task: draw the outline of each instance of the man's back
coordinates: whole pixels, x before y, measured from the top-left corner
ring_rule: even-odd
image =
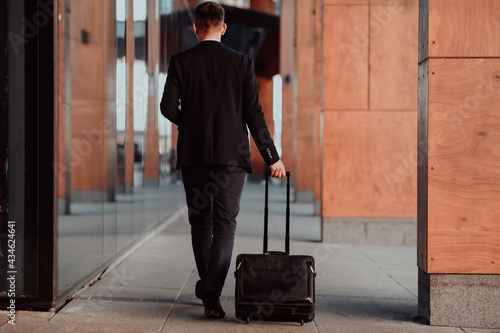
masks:
[[[179,96],[181,103],[181,112],[174,105],[178,101],[165,99],[162,102],[162,113],[179,125],[178,162],[179,166],[214,165],[236,165],[247,169],[251,169],[248,140],[247,123],[255,137],[255,133],[264,133],[262,142],[268,139],[272,144],[265,121],[258,98],[258,93],[254,73],[253,63],[249,57],[228,48],[219,42],[210,40],[202,42],[195,47],[172,57],[165,89],[179,90],[172,96]],[[273,144],[264,146],[270,150],[265,156],[270,163],[279,159]]]

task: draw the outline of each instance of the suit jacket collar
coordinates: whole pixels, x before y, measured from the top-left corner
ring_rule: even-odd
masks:
[[[204,40],[198,43],[199,47],[201,45],[223,45],[222,42],[220,42],[216,40]]]

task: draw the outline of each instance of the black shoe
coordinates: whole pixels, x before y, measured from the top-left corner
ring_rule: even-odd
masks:
[[[206,295],[203,282],[200,280],[198,280],[195,287],[195,296],[200,299],[203,300],[206,298]]]
[[[222,308],[220,302],[219,295],[212,292],[206,292],[206,297],[203,301],[203,302],[205,306],[205,310],[204,314],[209,317],[216,318],[223,318],[225,317],[225,313]]]

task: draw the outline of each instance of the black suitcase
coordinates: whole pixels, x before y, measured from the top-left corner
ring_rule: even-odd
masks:
[[[241,254],[237,255],[235,277],[236,281],[235,294],[235,310],[236,318],[250,323],[250,321],[278,321],[297,322],[302,325],[313,320],[315,312],[315,262],[313,257],[308,255],[289,255],[290,241],[290,173],[287,171],[287,194],[285,252],[267,251],[268,241],[268,191],[269,173],[266,174],[264,223],[264,243],[263,254]]]

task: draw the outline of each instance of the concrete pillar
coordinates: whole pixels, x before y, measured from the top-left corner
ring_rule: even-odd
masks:
[[[499,220],[500,182],[500,89],[500,3],[495,0],[470,1],[466,0],[420,0],[419,74],[418,139],[418,255],[419,277],[419,314],[432,325],[484,328],[500,328],[500,253],[499,249],[500,229]]]

